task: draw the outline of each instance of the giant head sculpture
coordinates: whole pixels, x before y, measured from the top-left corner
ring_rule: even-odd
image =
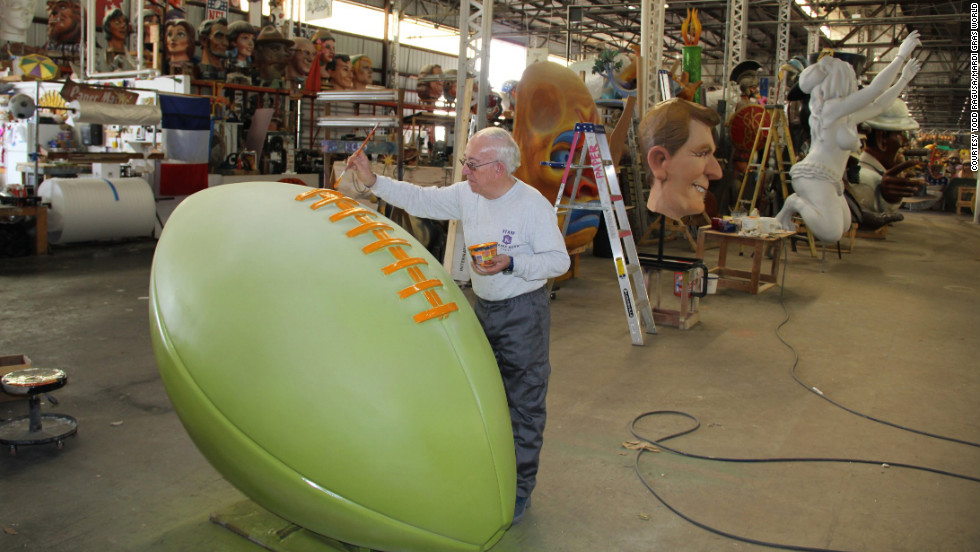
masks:
[[[326,67],[327,73],[329,77],[331,88],[338,90],[349,90],[353,88],[353,75],[350,56],[346,54],[335,54],[334,58]]]
[[[27,31],[32,21],[35,14],[34,0],[3,0],[0,4],[3,12],[3,16],[0,20],[0,41],[23,43],[27,41]]]
[[[47,33],[49,44],[54,45],[78,44],[81,36],[81,9],[79,3],[73,0],[50,0],[48,4],[48,18]]]
[[[584,122],[599,123],[599,113],[590,92],[578,75],[569,69],[553,62],[537,62],[526,68],[518,85],[513,136],[521,147],[524,162],[514,175],[537,189],[552,202],[556,200],[564,169],[540,165],[542,161],[563,163],[576,152],[570,152],[575,123]],[[566,237],[566,243],[569,247],[590,242],[598,230],[598,215],[588,211],[574,211]],[[598,198],[598,190],[590,172],[584,170],[575,199],[582,202]],[[570,182],[563,192],[569,197],[573,190]]]
[[[229,30],[226,19],[222,18],[203,21],[199,28],[199,38],[202,49],[201,63],[220,68],[224,68],[229,46]]]
[[[235,62],[240,65],[247,65],[250,61],[254,50],[256,30],[251,24],[244,20],[239,20],[228,26],[228,33],[229,47],[233,49],[235,53]]]
[[[321,80],[324,83],[330,79],[326,68],[333,60],[336,53],[336,41],[332,34],[326,29],[320,29],[316,31],[311,39],[317,51],[317,56],[316,65],[319,69]]]
[[[283,77],[292,55],[293,41],[285,38],[274,26],[269,25],[262,28],[255,40],[254,63],[261,82],[269,83]]]
[[[351,67],[353,83],[353,89],[358,90],[364,90],[373,84],[373,62],[371,58],[365,54],[359,54],[351,57]]]
[[[295,82],[304,80],[310,75],[311,69],[315,63],[317,54],[315,45],[311,40],[303,37],[296,37],[293,39],[294,45],[294,52],[287,68],[286,77]]]
[[[419,81],[417,85],[417,91],[420,101],[427,102],[433,102],[437,100],[442,96],[444,87],[443,81],[439,80],[430,80],[431,77],[443,74],[442,67],[437,64],[430,64],[423,67],[419,73]]]
[[[196,49],[195,44],[196,33],[192,25],[185,19],[173,19],[166,22],[165,30],[165,41],[167,60],[172,74],[182,72],[185,64],[191,63]]]
[[[133,30],[129,21],[122,9],[116,8],[108,11],[103,19],[102,28],[109,52],[126,52],[126,40]]]
[[[705,208],[704,198],[711,180],[721,178],[722,173],[718,160],[714,157],[715,145],[712,128],[720,122],[720,115],[710,108],[678,98],[674,98],[658,104],[645,114],[639,125],[640,142],[652,180],[647,209],[677,220],[685,216],[702,213]]]

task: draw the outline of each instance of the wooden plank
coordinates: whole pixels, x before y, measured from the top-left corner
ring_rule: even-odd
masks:
[[[245,500],[214,512],[210,516],[210,521],[229,530],[255,544],[273,552],[371,552],[370,549],[341,542],[318,534],[303,528],[269,512],[250,500]]]

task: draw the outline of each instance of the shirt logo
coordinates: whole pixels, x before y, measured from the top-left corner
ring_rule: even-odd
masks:
[[[503,229],[503,236],[500,242],[505,245],[510,245],[513,240],[514,231]]]

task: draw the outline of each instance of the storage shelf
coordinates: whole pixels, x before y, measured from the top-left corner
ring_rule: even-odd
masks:
[[[397,90],[385,89],[383,90],[351,91],[350,90],[332,91],[325,91],[317,93],[317,100],[323,102],[338,102],[342,101],[349,102],[367,102],[390,101],[397,101]]]
[[[393,116],[324,116],[317,119],[317,125],[323,127],[332,127],[336,128],[345,127],[365,127],[369,128],[377,124],[381,127],[395,127],[399,126],[399,121]]]

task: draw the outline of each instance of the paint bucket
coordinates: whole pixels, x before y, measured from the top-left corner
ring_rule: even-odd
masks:
[[[489,267],[492,263],[493,258],[497,256],[497,242],[485,242],[487,243],[478,244],[471,246],[468,249],[475,264],[484,268]]]
[[[708,274],[707,289],[707,294],[715,294],[717,291],[719,276],[718,274],[710,273]]]

